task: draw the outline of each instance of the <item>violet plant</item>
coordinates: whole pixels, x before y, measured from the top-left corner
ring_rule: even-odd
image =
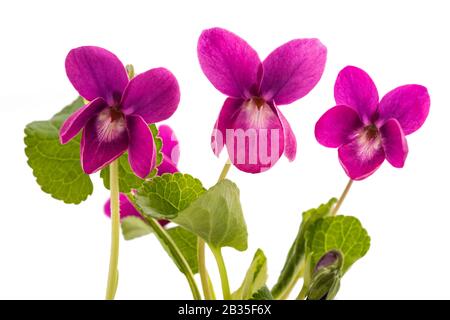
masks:
[[[106,299],[114,299],[118,284],[120,229],[125,241],[153,234],[187,280],[194,299],[216,300],[216,293],[207,269],[205,251],[208,246],[216,261],[220,276],[223,299],[256,300],[288,299],[300,278],[304,282],[296,299],[333,299],[338,292],[342,278],[352,265],[366,254],[370,246],[370,236],[355,216],[336,215],[354,180],[362,180],[374,173],[385,160],[398,169],[404,166],[408,151],[406,136],[418,130],[424,123],[429,112],[430,100],[426,87],[418,85],[406,85],[393,90],[379,101],[377,89],[369,76],[360,69],[349,66],[339,73],[335,87],[336,106],[325,113],[316,124],[315,133],[318,142],[326,147],[338,148],[339,159],[350,181],[339,199],[334,198],[316,208],[305,211],[298,231],[276,283],[269,290],[267,258],[262,250],[257,250],[239,288],[230,289],[227,269],[222,254],[222,247],[230,247],[240,251],[247,250],[247,230],[237,185],[225,178],[232,165],[242,171],[255,174],[270,170],[284,153],[291,162],[295,159],[297,147],[296,139],[290,125],[279,109],[281,105],[290,104],[308,94],[319,81],[324,71],[327,49],[318,39],[295,39],[277,48],[262,63],[257,53],[245,40],[224,29],[214,28],[203,31],[198,42],[198,56],[201,68],[214,87],[227,96],[213,130],[210,145],[217,156],[226,145],[229,157],[215,185],[207,189],[198,178],[178,172],[179,143],[171,128],[164,125],[157,127],[155,123],[168,119],[176,110],[181,97],[176,78],[166,69],[158,68],[136,75],[131,65],[125,67],[113,53],[98,47],[82,47],[71,50],[66,59],[67,75],[80,97],[48,120],[32,122],[25,127],[25,151],[37,182],[43,191],[66,203],[79,204],[94,192],[90,175],[99,171],[105,187],[111,190],[111,197],[104,206],[105,214],[111,217],[111,254],[106,293]],[[195,276],[198,272],[201,284],[201,291]]]

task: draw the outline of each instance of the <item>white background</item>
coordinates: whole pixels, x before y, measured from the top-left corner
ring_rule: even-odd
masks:
[[[354,185],[340,213],[358,216],[373,238],[368,256],[355,264],[345,277],[338,299],[450,298],[448,273],[450,236],[449,181],[450,146],[448,129],[450,56],[448,7],[446,1],[226,1],[72,1],[2,1],[0,5],[0,135],[1,139],[0,176],[0,298],[103,299],[109,256],[110,223],[101,210],[108,195],[97,176],[92,176],[96,186],[93,196],[80,205],[66,205],[41,192],[26,162],[23,140],[23,128],[29,121],[47,119],[77,96],[65,75],[64,60],[69,49],[82,45],[99,45],[116,53],[124,63],[133,63],[137,72],[160,66],[168,67],[178,78],[183,94],[178,111],[167,123],[173,127],[181,141],[180,169],[199,178],[209,187],[214,183],[226,159],[226,152],[217,160],[209,148],[210,133],[225,97],[213,87],[201,72],[196,55],[197,39],[203,29],[218,26],[234,31],[249,42],[263,58],[279,45],[294,38],[318,37],[328,48],[327,67],[320,83],[308,96],[282,109],[297,136],[299,148],[296,162],[290,163],[284,158],[267,173],[252,175],[232,170],[228,176],[240,186],[244,211],[249,231],[249,251],[242,253],[229,249],[224,251],[233,290],[238,287],[257,247],[263,248],[269,260],[269,286],[274,284],[299,225],[301,212],[339,195],[348,181],[338,162],[336,150],[324,148],[314,138],[314,125],[318,118],[334,104],[333,85],[338,71],[349,64],[364,68],[375,80],[381,95],[397,86],[413,82],[428,86],[432,101],[430,115],[424,126],[408,138],[410,152],[404,170],[393,169],[387,162],[371,177]],[[119,299],[159,299],[192,298],[188,286],[154,237],[148,236],[134,241],[121,243]],[[220,294],[215,262],[208,258],[209,267]]]

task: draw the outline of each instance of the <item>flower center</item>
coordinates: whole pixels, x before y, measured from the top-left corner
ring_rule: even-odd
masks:
[[[251,99],[254,104],[255,104],[257,108],[258,106],[258,109],[261,109],[266,103],[266,102],[263,98],[259,97],[254,97]]]
[[[110,113],[111,121],[115,121],[123,119],[124,117],[123,113],[118,109],[116,107],[112,107],[110,111]]]
[[[124,114],[121,111],[114,107],[110,107],[105,109],[98,115],[96,127],[99,139],[100,140],[106,142],[111,142],[123,133],[126,129],[126,122]]]
[[[364,129],[366,137],[369,140],[373,140],[377,138],[379,134],[378,128],[375,125],[371,124],[373,125],[366,126]]]
[[[360,157],[367,160],[371,159],[376,152],[381,148],[381,136],[378,129],[375,125],[371,124],[363,128],[356,133],[356,137],[358,145],[358,152]]]

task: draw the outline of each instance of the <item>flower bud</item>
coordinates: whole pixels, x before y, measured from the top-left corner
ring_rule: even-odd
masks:
[[[310,285],[308,290],[307,297],[308,300],[332,300],[336,295],[339,289],[342,272],[343,259],[341,253],[333,250],[328,252],[319,260],[314,269]]]

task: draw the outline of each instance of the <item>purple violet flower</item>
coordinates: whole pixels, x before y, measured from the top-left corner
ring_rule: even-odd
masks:
[[[299,39],[293,40],[277,48],[262,62],[257,53],[249,44],[235,34],[220,28],[204,30],[198,41],[198,57],[202,70],[211,83],[221,92],[228,96],[217,119],[211,139],[213,151],[218,156],[226,144],[230,159],[237,168],[245,172],[254,173],[262,172],[272,167],[284,153],[291,162],[296,158],[296,139],[288,122],[278,108],[279,105],[289,104],[301,98],[311,91],[321,78],[326,62],[326,48],[316,39]]]
[[[163,155],[163,160],[158,169],[158,175],[161,175],[165,173],[174,173],[178,172],[177,166],[179,159],[179,141],[171,128],[166,125],[160,125],[158,128],[158,135],[162,140],[163,146],[161,151]],[[132,216],[142,218],[142,216],[138,210],[134,206],[129,199],[126,194],[120,193],[120,215],[121,219]],[[109,198],[104,206],[104,212],[106,216],[110,217],[111,213],[111,203]],[[170,222],[167,220],[157,220],[163,226],[167,225]]]
[[[403,168],[408,152],[408,146],[405,136],[414,132],[422,126],[428,116],[430,105],[430,99],[427,89],[423,86],[411,84],[399,87],[389,92],[379,101],[378,91],[374,83],[368,74],[359,68],[349,66],[343,69],[339,74],[335,83],[334,94],[337,105],[326,112],[318,121],[315,128],[315,133],[317,141],[326,147],[337,148],[340,162],[348,176],[354,180],[362,180],[374,173],[386,159],[393,166],[397,168]]]
[[[148,124],[162,121],[170,117],[176,111],[180,98],[179,86],[176,79],[171,72],[163,68],[151,69],[129,80],[124,66],[114,54],[102,48],[90,46],[75,48],[69,52],[65,63],[67,76],[75,88],[83,98],[90,102],[70,116],[61,127],[60,134],[61,143],[66,143],[76,136],[83,128],[81,143],[81,161],[83,169],[88,175],[101,169],[116,159],[128,150],[130,166],[138,177],[145,178],[151,172],[155,165],[156,156],[154,140]]]

